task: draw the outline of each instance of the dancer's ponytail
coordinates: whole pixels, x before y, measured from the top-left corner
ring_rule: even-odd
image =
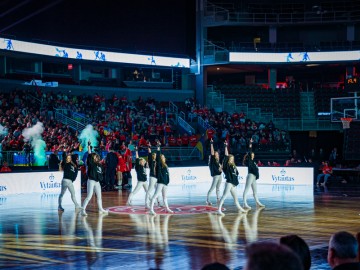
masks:
[[[249,155],[250,154],[246,153],[243,158],[243,160],[242,164],[245,166],[246,166]]]

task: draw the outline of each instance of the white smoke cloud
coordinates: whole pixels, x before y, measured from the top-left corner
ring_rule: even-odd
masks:
[[[42,166],[45,164],[46,160],[46,154],[45,152],[46,144],[41,135],[44,131],[44,127],[42,122],[38,122],[33,126],[29,128],[24,129],[22,133],[24,140],[30,142],[34,152],[35,164],[38,165]]]
[[[8,129],[0,124],[0,137],[5,136],[8,134]]]
[[[98,141],[97,139],[99,135],[97,131],[95,130],[94,130],[93,126],[89,124],[86,127],[81,133],[79,136],[79,140],[81,144],[83,149],[85,149],[86,152],[87,150],[88,141],[90,141],[92,146],[95,147],[98,145]]]

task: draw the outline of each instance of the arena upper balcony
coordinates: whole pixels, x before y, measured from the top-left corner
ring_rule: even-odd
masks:
[[[207,27],[223,25],[275,25],[287,25],[291,24],[295,25],[318,24],[331,24],[355,22],[360,22],[360,4],[358,0],[352,1],[288,1],[284,2],[276,1],[230,1],[232,0],[211,2],[205,0],[204,11],[204,22]]]
[[[86,45],[74,45],[54,43],[44,40],[28,41],[12,36],[0,36],[0,78],[5,79],[2,83],[2,89],[6,89],[14,83],[23,85],[53,87],[56,85],[57,89],[65,89],[78,93],[83,91],[102,92],[119,92],[126,93],[129,97],[142,95],[162,98],[164,91],[175,91],[180,100],[193,96],[194,91],[188,87],[186,80],[190,65],[190,60],[188,56],[174,54],[172,55],[160,53],[130,53],[118,50],[106,48],[92,48]]]

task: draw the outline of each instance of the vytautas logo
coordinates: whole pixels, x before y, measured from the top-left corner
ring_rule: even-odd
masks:
[[[281,169],[281,172],[280,170],[279,175],[272,175],[272,180],[275,182],[294,182],[295,180],[295,178],[291,176],[287,176],[287,171],[286,173],[285,169]]]
[[[4,205],[6,203],[7,199],[6,197],[0,197],[0,205]]]
[[[181,179],[184,180],[192,180],[192,181],[197,179],[197,177],[193,175],[192,176],[192,172],[191,169],[188,169],[186,173],[186,175],[181,175]]]
[[[59,189],[61,187],[61,183],[57,182],[56,181],[55,176],[51,173],[47,181],[41,181],[40,183],[41,189],[46,190]]]

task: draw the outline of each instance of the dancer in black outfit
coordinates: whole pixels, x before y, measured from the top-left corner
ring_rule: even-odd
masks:
[[[70,154],[69,153],[66,157],[65,163],[62,164],[60,170],[64,170],[63,178],[61,184],[61,192],[58,199],[58,210],[60,211],[64,211],[64,209],[62,206],[62,198],[68,188],[71,194],[71,198],[77,210],[81,209],[81,207],[78,203],[76,199],[73,183],[76,180],[78,172],[78,168],[76,164],[73,162]]]
[[[223,163],[223,171],[225,175],[226,180],[226,184],[223,195],[222,196],[218,206],[218,214],[223,215],[224,215],[222,211],[222,206],[229,192],[230,192],[233,197],[234,201],[235,204],[239,212],[241,212],[245,213],[246,211],[240,205],[238,201],[237,193],[236,188],[239,183],[238,178],[239,173],[235,164],[233,155],[229,155],[227,146],[228,146],[227,142],[225,140],[225,157]]]
[[[148,189],[147,182],[146,162],[145,159],[141,158],[140,159],[138,153],[138,149],[139,148],[135,147],[136,155],[136,159],[135,168],[137,175],[137,179],[138,181],[136,186],[134,190],[130,193],[127,201],[127,205],[131,205],[133,196],[143,187],[145,192],[146,193]]]
[[[102,203],[102,199],[101,188],[100,182],[103,182],[103,168],[101,164],[100,163],[100,157],[99,155],[95,153],[91,153],[91,145],[89,141],[88,150],[89,154],[87,158],[87,172],[88,176],[87,185],[87,196],[84,201],[83,204],[82,216],[87,216],[86,209],[87,206],[94,193],[94,189],[97,198],[97,202],[99,210],[99,213],[103,213],[107,215],[108,211],[103,209]]]
[[[157,154],[156,153],[152,153],[151,148],[151,143],[149,143],[148,146],[148,163],[150,171],[149,180],[149,184],[148,189],[146,193],[145,202],[145,207],[148,209],[150,209],[151,194],[155,187],[157,183],[156,168],[156,158]],[[157,202],[160,207],[161,205],[161,204],[159,199],[160,195],[157,199]]]
[[[257,165],[254,159],[255,155],[253,151],[252,150],[252,143],[253,141],[251,137],[249,147],[249,153],[247,153],[244,157],[243,161],[243,165],[246,165],[248,168],[248,175],[247,175],[245,187],[243,195],[244,208],[250,210],[251,208],[247,203],[247,194],[251,185],[251,187],[253,191],[253,195],[256,202],[257,207],[266,207],[259,200],[257,194],[257,182],[256,182],[259,178],[259,170]]]
[[[220,200],[220,188],[222,177],[222,165],[221,165],[218,151],[214,151],[213,141],[211,138],[210,142],[211,154],[209,164],[210,173],[213,178],[212,184],[207,194],[207,198],[206,203],[208,205],[212,205],[212,204],[209,198],[211,193],[214,189],[216,186],[216,190],[217,204],[218,204]]]
[[[157,141],[157,146],[156,165],[157,179],[158,179],[155,193],[151,199],[150,208],[150,214],[155,215],[154,206],[155,201],[160,194],[161,191],[162,193],[165,206],[168,213],[173,213],[173,211],[169,208],[167,200],[167,186],[169,183],[170,178],[169,177],[169,172],[168,167],[166,163],[166,158],[160,151],[161,142]]]

